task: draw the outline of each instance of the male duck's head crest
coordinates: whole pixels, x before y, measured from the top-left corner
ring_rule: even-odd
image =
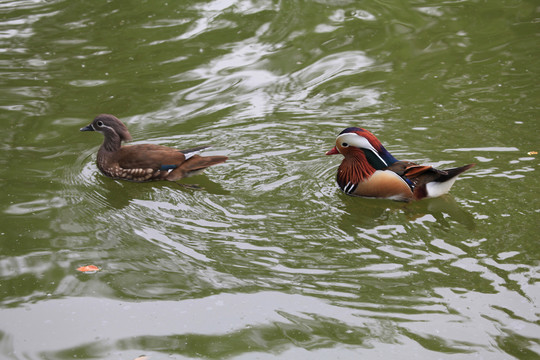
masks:
[[[354,133],[368,140],[368,141],[371,145],[377,152],[381,152],[383,148],[383,147],[380,141],[369,131],[365,129],[357,127],[349,127],[340,132],[341,133],[337,136],[344,134],[350,133]]]
[[[397,161],[384,147],[374,134],[365,129],[357,127],[349,127],[340,132],[336,139],[336,146],[326,153],[327,155],[340,154],[344,155],[347,158],[355,158],[359,161],[367,161],[374,168],[378,170],[385,168]],[[363,156],[360,156],[360,152],[362,152]]]

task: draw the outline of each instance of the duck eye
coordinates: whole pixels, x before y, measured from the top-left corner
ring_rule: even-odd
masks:
[[[97,124],[98,127],[102,127],[103,126],[103,122],[102,121],[98,121]]]
[[[345,142],[341,144],[343,148],[344,147],[348,147],[349,145],[349,144]]]

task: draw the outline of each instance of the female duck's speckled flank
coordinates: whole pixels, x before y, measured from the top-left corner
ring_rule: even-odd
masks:
[[[420,165],[407,161],[399,161],[390,154],[372,133],[362,128],[351,127],[342,131],[336,139],[336,146],[326,153],[325,155],[342,154],[344,159],[339,167],[337,175],[337,181],[340,187],[346,194],[366,197],[385,198],[403,201],[417,200],[425,198],[436,197],[448,193],[458,175],[476,165],[471,164],[460,167],[443,170],[439,170],[429,166]]]
[[[210,166],[227,161],[227,156],[201,156],[196,153],[210,146],[200,146],[188,149],[180,150],[159,145],[145,144],[126,146],[122,146],[122,141],[131,141],[131,136],[125,124],[113,115],[101,114],[96,117],[91,124],[80,129],[80,131],[94,131],[101,132],[104,136],[104,141],[97,154],[97,166],[102,173],[112,178],[138,182],[161,180],[175,181],[199,172]]]

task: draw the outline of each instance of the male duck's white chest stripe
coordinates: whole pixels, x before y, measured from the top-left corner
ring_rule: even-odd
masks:
[[[354,192],[354,191],[358,185],[359,184],[353,184],[355,183],[348,182],[342,189],[346,194],[350,194]]]

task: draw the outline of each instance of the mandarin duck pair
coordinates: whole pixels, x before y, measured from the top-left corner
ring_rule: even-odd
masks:
[[[474,164],[443,170],[438,170],[430,166],[425,166],[406,161],[399,161],[390,154],[373,134],[365,129],[352,127],[342,131],[336,139],[336,146],[325,154],[342,154],[344,159],[338,169],[337,180],[339,187],[348,195],[407,201],[440,196],[447,193],[455,181],[458,175],[474,166]],[[159,145],[146,144],[122,146],[122,141],[132,140],[126,125],[113,115],[103,114],[97,116],[90,124],[79,131],[96,131],[104,134],[104,141],[98,151],[96,162],[99,169],[103,174],[111,178],[139,182],[162,180],[175,181],[198,173],[210,166],[225,162],[227,156],[201,156],[197,154],[210,146],[202,146],[181,150]]]

